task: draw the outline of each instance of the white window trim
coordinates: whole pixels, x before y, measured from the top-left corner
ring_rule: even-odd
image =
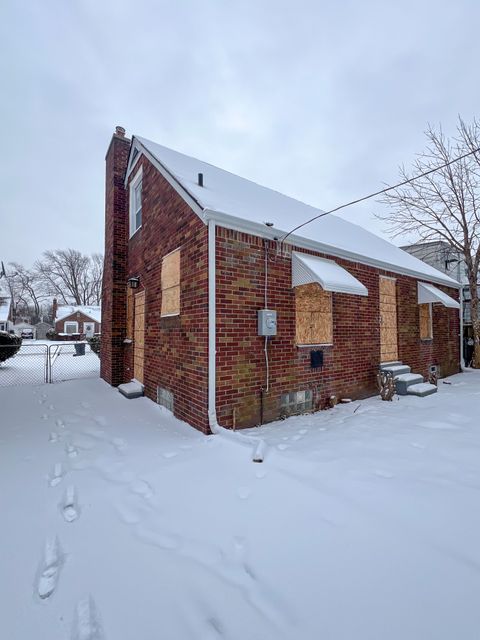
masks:
[[[65,321],[64,324],[64,333],[67,334],[68,334],[67,327],[67,325],[73,325],[77,328],[76,329],[73,333],[79,333],[78,321]]]
[[[137,228],[135,228],[135,224],[136,212],[133,207],[134,199],[134,192],[136,187],[143,177],[143,167],[140,167],[134,177],[131,181],[129,187],[129,235],[130,239],[142,226],[143,222],[143,206],[142,209],[142,224]],[[142,195],[143,193],[143,186],[142,188]]]
[[[87,322],[83,322],[83,330],[85,334],[86,332],[86,325],[93,325],[93,330],[95,334],[95,322],[93,321],[85,321]]]

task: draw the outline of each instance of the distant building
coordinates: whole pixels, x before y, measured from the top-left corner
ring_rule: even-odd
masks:
[[[405,251],[450,276],[462,284],[464,338],[468,338],[473,336],[471,311],[471,295],[467,275],[467,270],[464,258],[461,252],[445,241],[434,241],[436,242],[418,243],[401,247]]]
[[[79,336],[91,337],[101,332],[101,307],[89,305],[62,305],[58,306],[55,299],[53,302],[53,311],[55,330],[58,335],[65,336]]]

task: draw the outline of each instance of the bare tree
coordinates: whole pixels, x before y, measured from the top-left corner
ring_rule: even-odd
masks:
[[[40,285],[37,274],[34,271],[27,269],[22,265],[18,263],[9,263],[8,275],[12,281],[13,298],[16,312],[23,312],[23,315],[29,316],[34,322],[38,322],[42,315],[42,303],[46,297],[41,291]]]
[[[468,156],[385,194],[382,201],[390,205],[393,211],[378,215],[390,225],[393,236],[416,233],[421,242],[444,240],[461,253],[465,261],[471,297],[472,322],[475,348],[474,357],[475,367],[480,368],[480,338],[479,303],[477,287],[480,261],[480,193],[480,123],[476,121],[467,125],[460,117],[456,136],[448,139],[441,129],[429,127],[425,133],[427,140],[426,150],[418,155],[410,172],[401,167],[400,174],[402,182],[431,170],[468,153],[473,152]]]
[[[35,263],[35,271],[44,293],[57,298],[63,304],[73,303],[79,305],[99,305],[101,297],[101,285],[103,266],[103,257],[99,254],[94,254],[90,257],[74,249],[45,251],[42,258]]]

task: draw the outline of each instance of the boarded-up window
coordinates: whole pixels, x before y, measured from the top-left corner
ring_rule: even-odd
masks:
[[[127,337],[133,340],[134,326],[134,291],[131,287],[127,287]]]
[[[419,305],[420,329],[420,339],[425,340],[432,339],[433,335],[432,328],[432,307],[430,303],[429,303]]]
[[[296,315],[296,343],[300,345],[327,344],[332,344],[333,340],[332,297],[331,292],[325,291],[317,284],[308,284],[295,287]]]
[[[180,249],[178,249],[163,258],[161,279],[162,293],[161,316],[171,316],[180,314]]]

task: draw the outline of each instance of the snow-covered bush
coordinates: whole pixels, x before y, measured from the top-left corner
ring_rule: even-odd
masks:
[[[18,336],[6,332],[0,331],[0,364],[13,356],[18,352],[20,348],[22,343],[22,339]]]
[[[51,327],[53,328],[48,329],[48,330],[46,333],[46,338],[49,340],[56,340],[57,338],[57,334],[55,328]]]
[[[101,336],[97,334],[90,338],[86,338],[93,352],[96,353],[99,358],[100,358],[101,341]]]

